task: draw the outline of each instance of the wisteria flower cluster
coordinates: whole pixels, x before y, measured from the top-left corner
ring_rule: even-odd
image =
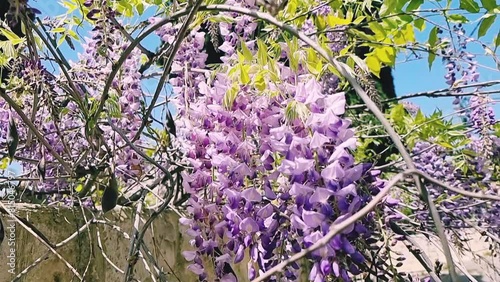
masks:
[[[474,170],[465,172],[455,166],[453,160],[450,156],[450,152],[441,146],[427,142],[418,142],[413,149],[415,155],[414,160],[418,169],[452,186],[466,191],[479,192],[491,195],[496,195],[498,187],[495,187],[495,179],[491,180],[492,173],[485,164],[485,160],[481,158],[469,162]],[[497,235],[500,235],[500,203],[466,197],[445,189],[439,185],[429,184],[427,187],[429,194],[434,200],[439,199],[445,199],[440,203],[447,211],[442,213],[443,222],[448,226],[455,228],[471,227],[462,220],[464,219],[469,220]],[[425,207],[421,206],[416,206],[415,208],[422,210],[416,212],[417,217],[424,222],[430,218]]]
[[[109,20],[101,20],[91,33],[92,38],[87,38],[83,53],[79,55],[79,61],[71,63],[70,82],[64,74],[53,76],[39,62],[28,60],[19,60],[15,66],[20,69],[17,76],[24,86],[22,90],[31,93],[39,93],[34,95],[19,95],[21,101],[15,101],[24,105],[23,112],[30,117],[34,106],[38,114],[33,122],[50,145],[69,165],[77,162],[80,167],[87,170],[90,166],[97,167],[108,162],[111,155],[109,149],[113,149],[113,156],[116,167],[116,175],[125,183],[142,175],[145,170],[145,163],[103,119],[99,118],[97,124],[90,126],[89,130],[96,130],[100,134],[89,134],[86,129],[89,117],[85,117],[79,101],[83,101],[87,111],[95,109],[101,99],[105,83],[113,67],[113,62],[117,61],[128,45],[121,33]],[[112,122],[132,140],[141,125],[140,109],[143,92],[141,88],[140,60],[141,52],[136,49],[127,58],[119,74],[113,81],[105,107],[105,115],[112,117]],[[46,166],[43,182],[35,182],[33,186],[35,191],[67,191],[75,188],[67,177],[60,177],[68,174],[59,163],[35,137],[32,143],[17,152],[17,156],[37,160],[44,159]],[[27,131],[20,118],[14,115],[22,143],[26,143]],[[23,169],[37,175],[35,162],[21,162]],[[8,105],[2,99],[1,115],[7,114]],[[66,89],[76,90],[77,98],[71,98]],[[7,133],[7,127],[2,124],[1,135],[4,140]],[[112,11],[103,11],[101,17],[113,16]],[[63,192],[48,200],[61,199]],[[135,144],[140,144],[145,141],[138,140]],[[66,199],[66,203],[71,203],[72,199]],[[91,7],[92,3],[85,4]]]
[[[477,62],[475,59],[475,55],[467,51],[467,45],[474,40],[466,36],[464,27],[461,23],[453,26],[453,33],[458,41],[456,46],[450,43],[455,38],[439,38],[439,42],[446,43],[441,51],[441,55],[446,65],[447,74],[444,77],[447,83],[451,87],[467,85],[478,82],[480,74],[477,69]],[[453,102],[457,110],[463,110],[468,108],[469,100],[468,96],[456,96]],[[463,89],[453,89],[453,93],[463,93]],[[442,30],[438,28],[438,34],[443,34]],[[479,87],[474,91],[479,91]]]
[[[194,263],[190,268],[204,278],[206,274],[200,259],[201,255],[215,255],[215,249],[220,249],[224,255],[216,259],[218,275],[223,276],[223,262],[241,262],[246,252],[250,249],[251,259],[258,267],[249,264],[249,279],[273,266],[281,260],[311,245],[326,234],[332,224],[336,224],[346,219],[361,208],[380,187],[370,186],[370,190],[363,191],[358,183],[367,171],[367,166],[355,164],[347,149],[355,148],[354,132],[348,128],[350,122],[339,117],[345,105],[343,94],[324,96],[316,80],[308,80],[308,99],[300,101],[300,93],[288,98],[274,99],[266,97],[250,99],[251,93],[241,92],[229,111],[222,107],[223,91],[202,84],[204,96],[190,106],[199,114],[181,118],[178,125],[188,146],[188,154],[194,169],[192,173],[184,175],[185,189],[192,194],[189,210],[193,217],[182,222],[190,227],[188,232],[193,238],[197,251],[185,253]],[[368,218],[355,224],[339,235],[326,248],[311,254],[314,264],[309,280],[322,281],[332,275],[348,280],[348,273],[359,274],[359,267],[365,260],[361,250],[356,250],[354,242],[370,236],[367,226],[371,222]],[[297,119],[286,123],[284,109],[278,105],[302,101],[311,111],[310,117],[304,122]],[[298,269],[291,266],[284,274],[287,279],[294,280]]]
[[[356,139],[349,120],[343,118],[346,100],[343,93],[335,93],[337,80],[331,76],[323,83],[327,89],[302,67],[297,75],[284,63],[279,63],[282,85],[270,85],[266,91],[279,91],[280,95],[267,95],[248,85],[237,85],[237,96],[227,104],[227,94],[234,85],[228,74],[220,70],[211,84],[202,73],[180,72],[170,81],[174,87],[176,108],[178,112],[176,127],[178,138],[192,167],[191,171],[183,173],[184,189],[192,195],[188,202],[188,217],[180,219],[187,228],[195,250],[183,252],[186,258],[193,263],[188,268],[200,276],[200,280],[209,280],[211,274],[206,267],[205,260],[208,256],[215,260],[215,276],[225,281],[237,281],[236,277],[226,266],[244,261],[248,263],[248,278],[253,279],[283,260],[313,244],[328,233],[331,227],[349,218],[361,208],[384,187],[385,182],[378,178],[378,173],[369,172],[370,164],[356,164],[350,151],[356,147]],[[308,256],[313,268],[308,275],[310,281],[324,281],[337,276],[348,282],[351,276],[359,274],[366,263],[365,249],[356,247],[370,237],[374,218],[373,212],[339,234],[325,247]],[[187,36],[174,60],[173,72],[185,68],[203,68],[206,55],[202,52],[205,34],[193,29]],[[234,48],[238,40],[244,40],[250,35],[238,26],[250,19],[234,15],[237,24],[221,23],[220,28],[224,41],[219,48],[226,53],[222,59],[228,66],[237,58]],[[300,272],[298,264],[291,264],[277,281],[296,281]],[[167,25],[156,32],[164,42],[173,43],[172,35],[180,26]],[[246,43],[253,52],[257,52],[257,48],[250,40]],[[389,205],[395,205],[398,201],[391,201]]]

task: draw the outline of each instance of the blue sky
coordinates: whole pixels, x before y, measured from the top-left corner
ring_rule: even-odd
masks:
[[[444,65],[438,57],[429,72],[427,57],[417,60],[405,61],[405,56],[401,55],[397,60],[397,66],[394,72],[396,92],[399,96],[413,93],[445,88],[447,87],[444,77],[445,73]],[[479,64],[480,82],[492,80],[500,80],[500,72],[497,68],[491,56],[486,56],[483,48],[478,43],[470,43],[467,50],[477,55],[477,60]],[[423,111],[428,114],[438,108],[447,113],[453,113],[452,98],[432,98],[422,97],[409,100],[420,106]],[[65,9],[54,1],[38,1],[31,4],[37,8],[45,15],[53,16],[63,14]],[[500,19],[497,19],[495,24],[489,29],[489,33],[480,39],[490,47],[495,34],[499,32],[500,28]],[[466,16],[473,21],[465,26],[467,35],[477,26],[477,19],[482,15]],[[144,41],[144,45],[152,50],[157,46],[159,41],[155,36],[151,36]],[[417,32],[417,41],[424,42],[427,40],[429,31],[432,26],[427,23],[427,28],[422,32]],[[64,44],[61,49],[72,59],[76,60],[76,52],[71,50]],[[148,92],[154,92],[155,88],[155,81],[149,81],[144,84]],[[431,16],[430,19],[438,24],[445,25],[445,22],[442,16]],[[425,5],[421,7],[422,9],[439,8],[436,4],[426,1]],[[500,103],[496,103],[494,107],[496,115],[500,117]],[[142,18],[142,20],[146,19],[153,12],[151,8]],[[500,100],[500,94],[490,96],[495,100]],[[80,33],[85,33],[86,29],[80,29]],[[495,88],[500,90],[500,85]],[[477,36],[476,32],[473,36]]]
[[[430,72],[426,58],[405,62],[405,56],[400,56],[397,61],[397,67],[394,72],[397,95],[403,95],[417,92],[428,91],[447,87],[443,77],[445,73],[444,66],[438,57],[435,62]],[[480,45],[471,43],[468,47],[469,51],[477,55],[477,60],[479,64],[494,69],[493,70],[482,67],[478,68],[481,74],[480,81],[496,80],[500,79],[500,73],[491,57],[487,57]],[[453,110],[451,104],[453,98],[440,98],[430,99],[425,97],[412,99],[412,101],[418,104],[428,113],[438,107],[447,112]],[[33,2],[32,5],[40,10],[42,14],[52,16],[64,14],[65,9],[54,1]],[[480,40],[485,43],[490,47],[495,34],[500,30],[500,20],[497,20],[495,24],[489,29],[489,33]],[[427,29],[422,32],[417,32],[417,41],[426,42],[431,25],[427,24]],[[158,44],[158,40],[153,36],[144,41],[144,45],[152,49]],[[76,59],[76,52],[71,50],[65,45],[61,47],[70,58]],[[439,24],[446,25],[442,16],[434,16],[430,19]],[[468,36],[477,23],[473,21],[465,26]],[[421,9],[437,8],[437,6],[426,1],[426,5]],[[500,104],[495,105],[496,113],[500,114]],[[500,95],[493,95],[493,99],[500,99]],[[81,34],[85,32],[85,29],[80,29]],[[147,19],[147,16],[143,16],[142,19]],[[152,9],[147,14],[151,15]],[[468,14],[468,18],[474,18]]]
[[[443,64],[438,57],[430,72],[428,67],[427,58],[405,62],[405,56],[400,56],[397,60],[397,66],[394,72],[396,92],[399,96],[413,93],[446,88],[447,86],[444,79],[445,71]],[[492,80],[500,80],[500,72],[497,68],[492,58],[486,56],[484,51],[479,44],[470,44],[467,50],[477,55],[477,60],[480,65],[485,66],[479,68],[480,76],[480,82]],[[422,97],[409,100],[420,106],[424,113],[430,114],[437,108],[441,109],[446,115],[453,112],[452,98],[430,98]],[[41,11],[43,16],[53,16],[62,15],[66,12],[65,8],[55,1],[48,1],[40,0],[38,1],[31,1],[31,5]],[[491,45],[494,35],[500,31],[500,21],[498,18],[495,24],[490,28],[490,32],[482,38],[483,42],[489,46]],[[65,43],[60,50],[66,55],[69,60],[77,61],[77,53],[82,51],[81,47],[77,45],[76,51],[71,50]],[[147,38],[143,43],[145,46],[153,51],[156,46],[158,46],[159,41],[154,35]],[[422,33],[417,33],[417,41],[426,42],[431,25],[427,25],[427,29]],[[156,83],[153,81],[147,81],[143,84],[147,92],[154,93]],[[468,36],[477,23],[477,21],[466,25],[466,32]],[[445,24],[442,16],[436,16],[431,19],[437,23],[443,25]],[[500,103],[495,103],[494,108],[497,119],[500,115]],[[81,36],[88,32],[88,28],[81,28],[77,31]],[[144,20],[154,12],[151,8],[140,20]],[[421,9],[438,8],[432,4],[428,4]],[[500,100],[500,94],[490,96],[495,100]],[[8,169],[19,170],[18,165],[13,165]],[[155,117],[160,115],[160,109],[154,112]],[[500,85],[495,88],[500,90]]]
[[[398,62],[395,72],[395,79],[396,93],[400,96],[413,93],[445,88],[448,86],[445,82],[444,76],[446,72],[444,66],[439,58],[436,59],[431,70],[428,67],[427,58],[406,62],[404,57],[400,56],[397,61]],[[480,74],[479,82],[495,80],[500,80],[500,72],[491,56],[485,56],[485,52],[479,43],[469,43],[467,50],[475,55],[479,65],[478,70]],[[453,98],[432,98],[422,97],[409,100],[421,106],[424,113],[431,113],[435,108],[439,108],[446,113],[453,113],[453,108],[452,104]],[[500,21],[498,18],[494,25],[490,27],[489,32],[479,40],[492,48],[492,41],[495,35],[499,33],[500,29]],[[472,32],[477,25],[477,20],[482,14],[477,15],[465,15],[472,21],[465,25],[466,35],[470,36]],[[426,31],[417,33],[417,41],[424,42],[427,40],[431,26],[428,23]],[[445,27],[446,23],[442,16],[434,16],[429,19]],[[426,5],[422,6],[422,9],[440,8],[438,6],[431,4],[426,1]],[[493,105],[497,118],[500,116],[500,103]],[[500,94],[491,95],[493,100],[500,100]],[[471,37],[478,37],[476,31]],[[500,90],[500,85],[495,88]],[[497,50],[496,54],[498,57],[499,53]]]

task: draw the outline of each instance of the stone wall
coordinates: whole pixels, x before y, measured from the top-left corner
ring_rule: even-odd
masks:
[[[129,209],[114,210],[105,215],[111,225],[101,223],[93,224],[78,234],[77,231],[93,216],[88,210],[84,213],[79,209],[52,208],[28,205],[17,205],[15,210],[19,216],[26,219],[44,234],[52,244],[57,244],[74,234],[74,238],[56,250],[66,260],[81,274],[85,273],[85,281],[94,281],[105,282],[124,281],[125,275],[111,265],[113,264],[121,270],[126,270],[128,252],[131,241],[123,233],[132,234],[133,211]],[[0,282],[11,281],[26,268],[30,267],[29,271],[16,281],[33,282],[31,281],[59,282],[78,281],[66,265],[46,248],[41,242],[17,223],[15,233],[15,275],[9,273],[9,263],[10,246],[8,245],[10,233],[6,230],[6,237],[0,247]],[[166,212],[155,220],[145,236],[144,241],[152,256],[166,275],[167,281],[197,281],[197,277],[186,268],[190,264],[182,257],[182,251],[190,248],[189,239],[178,222],[179,216],[173,212]],[[470,230],[463,230],[471,240],[465,244],[473,251],[462,254],[454,251],[455,260],[474,277],[475,281],[500,281],[500,276],[497,271],[500,267],[500,258],[492,256],[488,245],[478,233]],[[419,246],[434,262],[438,258],[441,262],[445,261],[436,238],[428,239],[423,236],[415,236]],[[394,247],[398,253],[404,254],[407,259],[399,270],[411,273],[418,276],[423,275],[424,269],[408,251],[404,244],[399,243]],[[139,259],[135,268],[135,278],[143,282],[154,281],[145,267],[146,263],[151,269],[152,265]],[[247,282],[247,259],[233,267],[240,282]],[[6,228],[9,226],[10,217],[0,207],[0,217]],[[307,269],[298,280],[307,281]],[[462,281],[470,280],[461,272]],[[208,281],[216,281],[212,274]],[[213,269],[208,269],[208,273],[213,273]],[[448,269],[444,266],[443,273]],[[101,216],[98,220],[105,220]],[[446,277],[443,281],[449,281]]]
[[[65,245],[57,249],[58,253],[64,258],[81,274],[85,273],[85,281],[96,281],[105,282],[124,281],[124,274],[111,266],[111,262],[122,270],[126,269],[130,239],[125,238],[123,231],[132,235],[132,211],[128,209],[110,213],[105,217],[122,230],[121,232],[106,224],[92,224]],[[15,276],[34,263],[37,259],[41,258],[40,262],[34,266],[18,281],[37,281],[57,282],[78,281],[66,265],[51,252],[47,257],[48,250],[42,243],[20,225],[16,223],[15,238],[15,275],[9,273],[8,258],[11,246],[8,245],[9,230],[6,230],[6,237],[0,248],[0,281],[12,281]],[[159,265],[167,275],[168,281],[197,281],[196,276],[186,269],[189,264],[183,257],[181,253],[183,249],[189,248],[188,240],[184,235],[178,223],[178,216],[172,212],[166,212],[155,220],[146,235],[144,241]],[[79,230],[91,216],[90,212],[83,213],[80,209],[61,209],[20,205],[16,209],[18,215],[26,219],[44,234],[52,244],[56,244],[64,240]],[[135,278],[141,281],[153,281],[140,258],[136,265]],[[10,216],[0,212],[0,216],[6,228],[9,224]]]

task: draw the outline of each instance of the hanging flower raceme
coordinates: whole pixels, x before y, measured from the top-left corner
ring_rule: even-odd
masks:
[[[129,44],[118,30],[109,25],[102,25],[91,32],[91,38],[87,38],[84,50],[79,56],[79,61],[71,63],[71,70],[69,74],[73,81],[71,85],[64,74],[54,76],[48,74],[40,62],[22,61],[15,67],[19,68],[18,77],[23,87],[18,89],[29,91],[30,95],[20,93],[19,98],[24,106],[23,111],[30,119],[35,106],[37,114],[32,121],[48,143],[71,167],[76,160],[81,167],[99,166],[102,161],[107,162],[105,147],[113,149],[117,175],[124,183],[142,174],[145,169],[142,159],[101,118],[97,120],[102,136],[99,140],[90,140],[99,135],[87,133],[88,118],[82,114],[83,110],[78,100],[88,103],[85,110],[92,111],[100,103],[104,87],[115,63]],[[140,105],[142,96],[140,66],[140,51],[135,49],[127,57],[120,71],[114,79],[108,93],[109,97],[104,106],[104,113],[112,118],[113,123],[132,139],[136,134],[142,122],[140,114]],[[40,160],[44,156],[45,173],[43,182],[34,182],[33,188],[37,191],[65,191],[76,188],[68,180],[66,172],[55,157],[32,134],[30,144],[26,128],[23,123],[18,122],[20,142],[27,145],[18,149],[17,155],[30,160]],[[32,161],[21,161],[24,171],[36,171],[37,163]],[[0,108],[0,114],[7,110],[8,105],[2,101]],[[61,194],[47,200],[56,200],[67,197]],[[72,95],[68,95],[68,89],[77,91]],[[3,127],[0,135],[4,136],[7,129]],[[73,199],[65,199],[68,204]],[[144,141],[138,140],[136,145]],[[94,147],[92,143],[100,145]],[[73,95],[79,96],[77,100]],[[21,120],[16,116],[16,121]]]
[[[350,151],[356,147],[356,139],[349,120],[343,118],[346,100],[343,93],[338,93],[339,79],[330,73],[320,84],[309,72],[301,58],[295,70],[281,61],[275,63],[281,83],[267,83],[264,90],[259,90],[252,85],[236,84],[231,72],[232,64],[238,62],[237,48],[243,41],[255,57],[258,51],[258,45],[251,36],[257,24],[247,16],[228,13],[220,13],[234,19],[234,23],[218,22],[222,40],[218,50],[223,51],[222,64],[214,78],[192,69],[205,67],[207,56],[203,48],[207,41],[205,33],[194,28],[187,34],[174,58],[172,72],[177,75],[170,80],[174,90],[173,100],[178,114],[176,122],[177,143],[181,144],[192,169],[183,173],[183,187],[192,196],[188,201],[188,216],[180,220],[187,228],[194,250],[184,251],[185,258],[193,263],[188,267],[203,280],[211,280],[214,275],[222,281],[238,281],[228,268],[228,264],[247,262],[249,280],[256,277],[292,255],[310,246],[327,234],[331,227],[344,221],[361,209],[386,184],[375,174],[368,173],[369,164],[355,164]],[[325,247],[307,256],[313,267],[307,275],[311,281],[325,281],[334,277],[341,277],[346,281],[360,272],[366,262],[367,250],[357,247],[370,237],[375,223],[374,214],[370,213],[339,234]],[[173,44],[176,32],[182,24],[168,24],[157,30],[157,35],[167,44]],[[297,281],[300,271],[297,264],[292,264],[283,271],[280,281]],[[330,33],[330,45],[337,53],[345,44],[342,32]],[[205,263],[208,256],[215,262],[215,273],[209,271]],[[231,1],[225,4],[254,8],[246,1]],[[293,56],[285,44],[281,44],[282,51],[281,58]],[[315,32],[311,22],[306,22],[302,28],[305,32]],[[237,88],[234,98],[227,96]],[[153,24],[159,19],[153,18],[149,21]],[[252,72],[250,81],[256,78]]]
[[[413,150],[415,155],[414,160],[418,169],[454,187],[467,191],[492,195],[496,195],[497,189],[495,181],[491,179],[492,172],[488,170],[484,158],[478,158],[469,164],[471,168],[467,172],[455,166],[451,157],[449,157],[449,152],[439,145],[432,145],[427,142],[418,142]],[[500,222],[499,218],[500,212],[500,203],[493,201],[486,201],[463,196],[448,190],[438,185],[428,184],[427,187],[430,196],[434,199],[448,199],[439,203],[448,211],[442,213],[443,222],[448,226],[455,228],[471,227],[464,222],[464,218],[477,224],[488,230],[494,234],[499,235]],[[429,217],[427,209],[423,206],[417,206],[416,215],[424,224]],[[472,145],[471,149],[476,148]]]
[[[344,110],[345,100],[343,94],[323,95],[317,82],[311,78],[304,83],[310,86],[306,101],[301,97],[303,93],[295,93],[296,97],[280,98],[258,97],[249,92],[240,92],[229,110],[222,106],[222,94],[215,89],[202,84],[204,94],[189,106],[196,115],[181,116],[177,126],[194,170],[184,175],[185,190],[192,194],[189,211],[193,218],[182,219],[183,223],[189,226],[188,234],[194,238],[193,243],[197,251],[187,253],[187,258],[194,262],[190,268],[202,277],[206,278],[201,256],[215,256],[219,249],[224,255],[216,258],[216,276],[232,275],[224,272],[224,262],[241,262],[249,250],[251,259],[255,264],[249,263],[249,279],[253,279],[282,260],[310,246],[328,232],[331,226],[342,222],[358,211],[380,187],[370,186],[371,192],[360,189],[359,184],[369,166],[356,164],[347,150],[355,148],[356,140],[349,121],[340,117]],[[329,245],[313,253],[309,258],[315,263],[310,275],[311,280],[322,281],[331,276],[342,277],[348,281],[349,273],[358,275],[360,266],[366,261],[362,252],[354,247],[356,241],[371,236],[366,226],[370,222],[368,218],[354,224],[335,237]],[[287,120],[283,104],[302,103],[312,112],[306,120]],[[291,265],[285,272],[285,277],[291,281],[297,279],[297,265]]]

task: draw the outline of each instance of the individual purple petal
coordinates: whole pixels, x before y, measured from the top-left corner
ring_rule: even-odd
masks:
[[[327,95],[325,98],[325,104],[328,108],[328,110],[332,111],[334,114],[339,116],[343,114],[344,114],[345,110],[346,101],[344,93],[335,93],[337,94]]]
[[[214,229],[217,234],[220,238],[222,238],[224,237],[224,233],[226,229],[226,225],[227,225],[226,221],[222,221],[218,223],[214,226]]]
[[[244,231],[247,233],[251,233],[259,231],[259,227],[255,220],[249,217],[248,217],[244,219],[243,219],[240,224],[240,230]]]
[[[264,225],[267,229],[267,232],[275,232],[279,225],[278,221],[274,219],[272,218],[274,217],[268,217],[268,218],[264,220]]]
[[[251,176],[252,174],[252,170],[244,163],[242,163],[240,164],[234,168],[234,170],[230,173],[237,179],[235,180],[240,180],[244,178],[246,176]]]
[[[337,225],[341,223],[347,219],[351,217],[351,214],[345,214],[340,216],[332,223],[332,227],[333,226]],[[340,233],[345,234],[351,233],[354,229],[354,223],[348,226]]]
[[[353,275],[359,275],[361,272],[359,268],[354,264],[350,264],[349,267],[349,272]]]
[[[296,167],[294,174],[300,174],[306,171],[309,171],[314,165],[314,160],[312,159],[307,159],[299,157],[295,159]]]
[[[225,254],[224,254],[220,256],[215,259],[215,262],[224,262],[229,263],[231,260],[231,256],[227,253]]]
[[[324,259],[322,259],[320,263],[320,269],[323,275],[330,275],[332,273],[332,269],[331,265],[328,260]]]
[[[392,207],[397,206],[400,202],[400,201],[396,199],[389,196],[387,196],[384,201],[384,202],[387,206]]]
[[[261,251],[263,253],[267,251],[265,249],[261,249],[258,247],[262,244],[255,244],[251,246],[250,251],[250,256],[252,260],[257,261],[259,257],[259,251]]]
[[[264,187],[264,193],[265,197],[271,200],[275,200],[277,197],[277,196],[272,190],[270,186],[265,184]]]
[[[322,92],[322,88],[321,86],[316,79],[311,79],[305,84],[305,88],[307,89],[307,94],[306,99],[304,103],[307,105],[314,103],[315,103],[320,99],[324,98],[326,96],[320,92]]]
[[[304,242],[306,247],[309,247],[318,241],[322,238],[323,238],[323,236],[320,231],[316,231],[304,237]]]
[[[294,183],[291,188],[289,192],[291,196],[306,195],[314,191],[314,189],[308,186],[297,183]]]
[[[257,212],[257,216],[261,217],[261,218],[265,219],[269,217],[274,213],[274,209],[272,204],[267,204],[267,205],[263,207]]]
[[[179,219],[179,223],[182,225],[190,225],[194,222],[193,221],[192,219],[185,218],[183,217]]]
[[[249,189],[245,189],[242,193],[241,191],[241,195],[245,200],[253,202],[260,202],[262,199],[262,197],[260,193],[254,188],[247,188]]]
[[[196,251],[183,251],[182,253],[184,257],[187,261],[193,261],[197,255]]]
[[[242,261],[244,257],[244,246],[242,245],[240,245],[235,255],[234,262],[236,264]]]
[[[362,204],[361,199],[360,197],[355,196],[352,200],[350,206],[349,204],[348,212],[349,214],[353,214],[358,211],[361,207]]]
[[[332,264],[332,268],[333,274],[336,276],[334,277],[339,277],[340,273],[340,271],[338,263],[335,261],[333,261]]]
[[[311,281],[315,280],[316,276],[320,273],[320,268],[318,263],[316,261],[313,265],[309,274],[309,281]]]
[[[348,254],[352,254],[356,251],[353,245],[344,237],[343,236],[342,243],[342,249]]]
[[[248,234],[244,237],[243,243],[245,247],[249,247],[253,240],[253,239],[252,235]]]
[[[365,169],[365,164],[360,164],[346,170],[345,179],[349,179],[352,182],[356,181],[360,179]]]
[[[189,229],[188,228],[186,232],[189,236],[194,237],[198,236],[202,233],[201,232],[200,230],[194,230],[190,228]]]
[[[192,264],[188,266],[187,269],[198,275],[202,275],[204,272],[204,268],[199,264]]]
[[[318,212],[312,211],[308,211],[304,210],[302,213],[302,218],[303,220],[306,224],[307,225],[312,228],[315,228],[321,225],[321,224],[325,219],[325,215]]]
[[[238,282],[237,278],[231,273],[227,274],[225,274],[220,280],[220,282]]]
[[[252,262],[250,260],[247,265],[248,273],[248,280],[254,280],[256,277],[256,271],[254,267]]]
[[[342,236],[340,235],[335,235],[331,241],[330,239],[329,245],[335,250],[341,250],[342,246]]]
[[[313,167],[314,163],[314,160],[310,159],[301,158],[297,158],[293,161],[285,159],[284,159],[278,169],[281,172],[290,175],[296,175],[304,173],[304,172],[309,170]]]
[[[310,148],[313,149],[319,148],[322,147],[325,143],[330,142],[330,138],[320,133],[316,132],[314,132],[310,142]]]
[[[327,203],[328,200],[330,196],[334,194],[334,192],[330,190],[325,188],[317,187],[314,192],[310,199],[309,198],[310,203],[323,203],[323,204]]]
[[[345,174],[344,170],[338,161],[335,161],[324,169],[322,170],[321,175],[325,180],[338,180],[342,179]]]
[[[335,195],[341,197],[345,197],[349,195],[357,196],[356,186],[354,184],[350,184],[336,192],[335,191]]]
[[[226,189],[224,192],[228,198],[228,205],[231,209],[235,209],[239,206],[241,198],[241,193],[236,191],[232,189]]]
[[[357,264],[361,264],[365,262],[365,257],[358,251],[354,252],[354,253],[350,255],[354,263],[355,262]]]
[[[236,224],[239,224],[241,221],[241,217],[235,212],[230,210],[226,215],[226,218],[232,222]]]
[[[308,228],[308,227],[300,217],[294,214],[292,215],[291,216],[291,226],[298,230],[307,230]]]

